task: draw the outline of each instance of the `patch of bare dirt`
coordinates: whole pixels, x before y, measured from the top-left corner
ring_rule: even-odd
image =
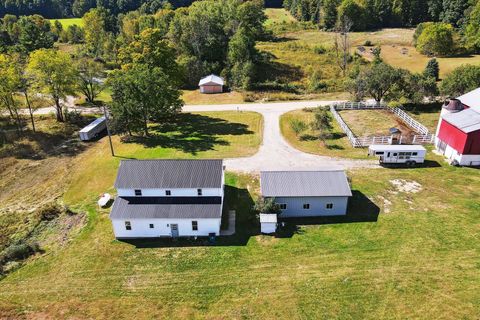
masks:
[[[415,181],[411,180],[411,181],[400,179],[393,179],[395,180],[390,180],[390,183],[395,187],[398,192],[409,193],[417,193],[421,191],[423,186],[419,183]]]

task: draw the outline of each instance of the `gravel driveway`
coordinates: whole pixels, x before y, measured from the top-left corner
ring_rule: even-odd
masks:
[[[248,111],[254,111],[262,114],[264,121],[264,125],[263,140],[259,150],[256,154],[250,157],[226,159],[225,164],[228,170],[242,172],[256,172],[264,170],[278,170],[334,168],[341,168],[345,169],[354,168],[369,168],[378,167],[378,161],[372,160],[354,160],[315,155],[306,153],[294,148],[287,143],[281,134],[279,122],[282,114],[289,111],[299,109],[306,107],[313,107],[330,103],[329,101],[303,101],[301,102],[296,102],[234,105],[215,105],[193,106],[185,106],[184,111],[225,111],[229,110]]]

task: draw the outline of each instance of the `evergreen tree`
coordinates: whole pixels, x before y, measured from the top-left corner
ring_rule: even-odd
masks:
[[[438,61],[434,58],[433,58],[429,60],[423,73],[425,76],[430,77],[436,80],[437,82],[439,79],[439,65]]]

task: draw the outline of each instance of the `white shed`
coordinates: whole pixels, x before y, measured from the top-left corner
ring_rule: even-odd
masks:
[[[277,224],[277,214],[269,214],[261,213],[260,215],[261,233],[268,234],[274,233],[276,232]]]
[[[212,74],[203,78],[199,81],[200,92],[203,93],[207,94],[218,93],[222,93],[223,91],[224,79],[216,75]]]

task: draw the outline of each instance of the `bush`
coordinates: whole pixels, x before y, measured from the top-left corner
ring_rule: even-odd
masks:
[[[23,240],[21,240],[11,245],[4,250],[0,256],[0,264],[4,265],[5,264],[10,261],[16,261],[23,260],[36,253],[40,251],[40,246],[36,243],[29,243]]]
[[[363,45],[364,46],[373,46],[374,45],[372,41],[368,40],[366,40]]]
[[[307,128],[307,124],[303,121],[297,119],[294,119],[290,120],[289,124],[292,130],[295,134],[297,136],[301,133],[305,131]]]
[[[317,45],[313,47],[313,52],[317,54],[323,54],[327,52],[327,49],[322,45]]]

